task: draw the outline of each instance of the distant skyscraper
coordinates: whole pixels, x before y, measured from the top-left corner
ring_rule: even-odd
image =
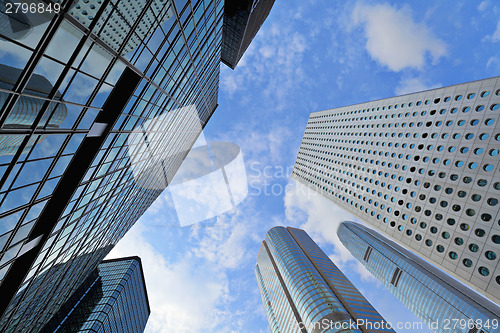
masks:
[[[273,0],[242,0],[226,2],[224,12],[222,57],[222,62],[231,68],[234,69],[260,28],[263,23],[269,14],[275,1]]]
[[[109,333],[120,332],[135,333],[144,331],[150,312],[147,294],[140,258],[136,257],[104,260],[77,289],[44,328],[41,332],[54,333],[95,332]]]
[[[305,231],[289,227],[276,227],[268,231],[260,249],[255,270],[256,277],[269,323],[272,332],[394,332],[388,325],[381,316],[308,235]]]
[[[10,145],[8,153],[0,156],[0,332],[16,332],[29,326],[32,331],[39,331],[70,297],[74,286],[80,286],[114,246],[162,192],[172,179],[183,160],[217,107],[217,101],[222,44],[224,7],[237,0],[153,0],[149,1],[103,0],[99,1],[61,1],[60,11],[56,11],[45,2],[30,1],[37,4],[37,12],[27,14],[26,34],[16,40],[10,30],[0,27],[0,63],[9,68],[19,68],[15,75],[8,75],[9,84],[2,87],[3,100],[0,104],[0,135],[15,135],[22,139]],[[66,115],[51,126],[49,115],[55,107],[65,109]],[[18,110],[34,111],[27,124]],[[3,16],[0,24],[11,18]],[[36,93],[36,89],[42,89],[43,95]]]
[[[500,246],[499,202],[500,194],[500,77],[488,79],[313,113],[310,116],[294,168],[292,177],[320,193],[351,213],[410,249],[495,302],[500,304],[500,268],[499,264]]]
[[[339,226],[338,233],[339,239],[353,255],[360,262],[404,304],[432,329],[437,333],[454,332],[498,332],[500,328],[500,307],[484,298],[414,254],[372,230],[354,222],[344,222]]]

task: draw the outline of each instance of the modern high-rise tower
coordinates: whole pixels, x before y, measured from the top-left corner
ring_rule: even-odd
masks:
[[[468,332],[497,332],[500,328],[500,306],[480,296],[475,292],[419,257],[378,233],[357,223],[351,222],[342,222],[338,230],[338,237],[355,258],[361,263],[403,303],[436,333],[443,333],[455,331]]]
[[[394,332],[383,318],[344,275],[340,270],[303,230],[289,227],[276,227],[268,231],[259,251],[255,273],[270,327],[272,332],[377,332]]]
[[[242,0],[227,2],[224,9],[225,13],[223,29],[223,41],[221,61],[229,67],[234,69],[253,39],[268,15],[271,9],[274,4],[274,0]]]
[[[500,77],[477,81],[313,113],[311,113],[291,177],[313,189],[354,215],[495,302],[500,304],[500,226],[499,222],[500,174]]]
[[[0,155],[0,296],[0,332],[22,331],[27,326],[33,331],[41,329],[95,269],[111,249],[153,202],[169,183],[198,136],[216,109],[224,24],[225,20],[223,6],[238,0],[155,0],[43,1],[29,0],[37,9],[22,16],[22,24],[6,25],[20,18],[3,12],[0,27],[0,64],[17,69],[15,77],[9,77],[9,86],[2,86],[3,99],[0,105],[0,135],[19,137],[7,154]],[[36,109],[28,124],[9,123],[25,106],[26,100]],[[65,107],[66,115],[55,127],[44,121],[54,115],[55,108]],[[44,96],[34,93],[32,83],[44,77]]]
[[[134,333],[143,332],[145,328],[150,312],[149,304],[140,257],[127,257],[103,261],[86,279],[52,318],[42,331],[48,333],[100,332],[105,333],[121,332]]]

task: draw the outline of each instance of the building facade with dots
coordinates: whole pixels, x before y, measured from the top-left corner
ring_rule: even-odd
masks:
[[[492,302],[486,300],[459,282],[419,257],[378,233],[358,223],[345,221],[340,224],[337,232],[339,239],[357,260],[363,265],[394,295],[436,333],[443,333],[448,332],[456,325],[455,329],[462,332],[495,332],[499,329],[500,321],[500,307]]]
[[[499,153],[500,145],[500,76],[487,79],[313,113],[310,116],[292,174],[293,178],[329,198],[333,202],[493,301],[500,304],[500,269],[499,265],[500,243],[499,205],[500,189]]]

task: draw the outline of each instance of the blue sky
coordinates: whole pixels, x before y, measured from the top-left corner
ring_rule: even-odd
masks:
[[[386,319],[392,322],[416,322],[420,321],[352,258],[336,237],[336,227],[341,220],[354,218],[324,198],[309,192],[289,178],[308,118],[311,112],[500,75],[500,4],[496,1],[431,1],[423,0],[406,2],[307,0],[277,0],[267,20],[235,70],[221,66],[219,107],[204,130],[205,140],[229,142],[239,145],[245,162],[249,195],[235,208],[215,218],[181,228],[168,188],[111,253],[110,257],[137,255],[142,257],[152,311],[146,332],[269,332],[268,326],[254,275],[255,260],[265,233],[275,225],[290,225],[305,229]],[[402,329],[397,332],[428,332],[423,330]]]

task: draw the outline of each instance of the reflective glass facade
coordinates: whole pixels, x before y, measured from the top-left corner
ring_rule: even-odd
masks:
[[[338,233],[339,239],[353,255],[360,262],[404,304],[436,333],[447,332],[498,332],[500,328],[500,307],[482,297],[417,256],[378,233],[354,222],[344,222],[339,226]]]
[[[495,302],[500,303],[500,214],[500,77],[487,79],[312,113],[309,119],[292,174],[293,178],[320,193],[333,202],[410,249]]]
[[[144,331],[150,312],[148,300],[140,258],[136,257],[130,257],[103,261],[98,267],[77,290],[42,330],[42,332],[58,332],[62,333],[85,332],[98,332],[107,333],[120,332],[135,333]]]
[[[272,332],[394,332],[381,316],[307,234],[302,230],[289,227],[275,227],[267,233],[258,255],[255,273],[270,326]]]
[[[226,2],[224,12],[223,35],[222,62],[231,68],[234,69],[255,36],[271,10],[275,0],[242,0],[240,1]]]
[[[10,332],[30,327],[40,329],[68,299],[76,286],[81,285],[116,243],[145,211],[168,184],[201,131],[216,109],[222,42],[223,0],[107,0],[75,1],[31,1],[27,11],[12,5],[11,1],[0,1],[0,171],[0,321],[0,330]],[[86,261],[76,260],[85,256]]]

